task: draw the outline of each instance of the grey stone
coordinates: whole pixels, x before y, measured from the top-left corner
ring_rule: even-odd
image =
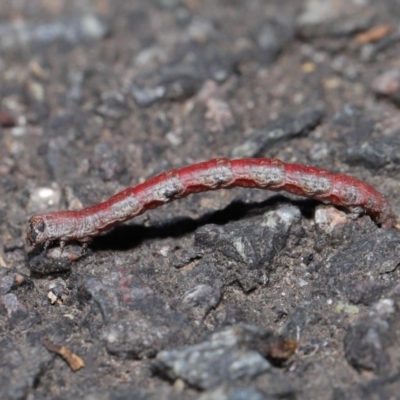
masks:
[[[279,143],[298,137],[304,137],[318,125],[322,121],[324,114],[322,110],[318,109],[302,111],[294,117],[291,115],[283,116],[277,121],[272,122],[263,129],[254,132],[241,144],[233,149],[231,153],[232,157],[237,158],[254,157],[259,155],[267,148],[269,149]]]
[[[175,350],[166,350],[158,353],[155,361],[158,370],[172,379],[180,378],[197,387],[204,389],[215,387],[225,381],[233,381],[242,378],[252,378],[268,370],[271,365],[258,352],[252,349],[255,343],[264,332],[257,327],[245,325],[237,325],[213,334],[208,341]]]
[[[53,42],[62,41],[75,45],[83,41],[90,40],[98,40],[103,38],[109,33],[109,27],[105,20],[93,14],[83,14],[83,15],[61,21],[57,21],[39,24],[33,24],[28,22],[16,23],[4,23],[0,24],[0,47],[4,50],[17,47],[23,48],[24,47],[42,45],[48,45]]]
[[[361,144],[348,148],[346,158],[347,162],[352,165],[362,165],[370,169],[375,170],[385,167],[395,167],[399,168],[400,162],[400,133],[396,132],[390,135],[377,138],[373,138]]]
[[[389,347],[393,344],[394,338],[390,319],[376,316],[372,317],[361,318],[354,322],[349,328],[344,339],[344,346],[346,358],[351,365],[358,370],[365,370],[372,371],[379,374],[387,374],[391,369],[391,363],[389,353]]]

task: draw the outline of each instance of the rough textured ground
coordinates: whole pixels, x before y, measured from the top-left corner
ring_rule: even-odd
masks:
[[[366,216],[353,220],[343,210],[283,194],[244,189],[198,194],[153,210],[95,240],[85,256],[74,262],[52,250],[48,257],[30,250],[23,241],[27,217],[42,210],[75,209],[103,200],[114,193],[165,170],[216,157],[277,157],[284,161],[310,164],[356,176],[370,183],[388,196],[396,212],[400,214],[400,7],[397,0],[374,1],[324,0],[217,1],[213,0],[94,0],[90,1],[2,0],[0,4],[0,219],[0,399],[191,399],[212,400],[311,399],[399,399],[400,387],[400,231],[381,229]],[[55,350],[76,363],[76,373]],[[71,244],[63,255],[72,257],[76,248]]]

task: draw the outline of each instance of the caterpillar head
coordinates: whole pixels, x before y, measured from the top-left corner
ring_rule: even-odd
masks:
[[[27,244],[34,247],[42,243],[45,243],[49,239],[45,229],[46,225],[44,219],[40,216],[32,216],[29,220],[25,238]]]

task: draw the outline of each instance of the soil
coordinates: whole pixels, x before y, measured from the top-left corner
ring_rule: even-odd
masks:
[[[400,230],[379,228],[366,214],[356,219],[342,209],[287,194],[248,189],[235,189],[196,194],[148,212],[96,238],[83,256],[77,243],[69,243],[62,253],[55,242],[48,252],[27,247],[24,238],[28,218],[35,213],[84,207],[104,200],[119,191],[166,170],[217,157],[265,157],[326,168],[365,180],[387,196],[396,214],[400,214],[400,10],[398,0],[366,1],[332,0],[277,1],[146,0],[22,1],[3,0],[0,4],[0,395],[0,399],[199,399],[203,400],[320,399],[400,399]]]

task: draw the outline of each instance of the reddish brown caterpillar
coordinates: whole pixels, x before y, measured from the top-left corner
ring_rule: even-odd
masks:
[[[30,218],[26,235],[27,244],[35,246],[44,242],[46,248],[52,241],[58,240],[62,248],[67,241],[78,241],[86,245],[94,237],[116,225],[161,205],[194,193],[225,188],[241,187],[267,189],[274,191],[284,190],[288,192],[344,207],[354,213],[367,213],[384,228],[392,228],[397,221],[386,198],[371,186],[351,176],[333,173],[323,169],[295,164],[288,164],[276,159],[245,159],[231,160],[222,158],[196,164],[177,170],[168,171],[132,188],[127,189],[113,196],[105,202],[76,211],[63,211],[36,215]]]

